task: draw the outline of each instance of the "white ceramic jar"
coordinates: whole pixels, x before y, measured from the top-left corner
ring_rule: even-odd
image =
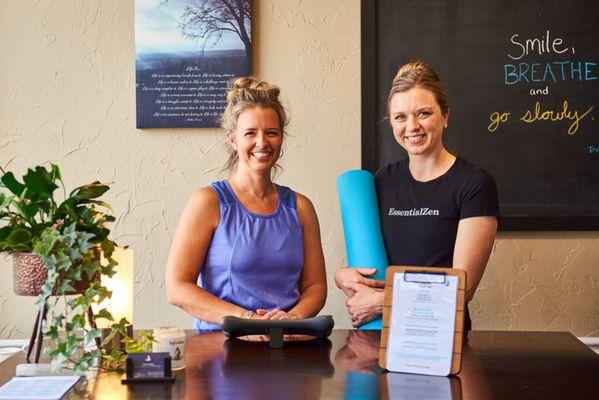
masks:
[[[185,340],[186,336],[183,329],[176,327],[161,327],[153,330],[153,335],[156,342],[153,343],[153,352],[166,352],[170,353],[172,370],[180,370],[184,368],[185,364],[184,360],[185,346]]]

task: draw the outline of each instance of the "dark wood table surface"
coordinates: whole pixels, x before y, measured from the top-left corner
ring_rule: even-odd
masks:
[[[176,383],[170,384],[121,385],[119,375],[102,373],[93,379],[84,379],[67,395],[67,399],[93,398],[104,399],[304,399],[370,399],[387,398],[438,399],[599,399],[599,356],[568,332],[472,331],[464,347],[461,373],[454,377],[431,377],[405,374],[383,373],[377,365],[379,331],[334,330],[330,338],[324,341],[286,342],[284,349],[270,349],[266,343],[256,343],[227,340],[220,332],[200,334],[190,331],[187,339],[184,370],[176,372]],[[19,353],[0,364],[0,384],[7,382],[14,374],[15,366],[25,360],[24,354]]]

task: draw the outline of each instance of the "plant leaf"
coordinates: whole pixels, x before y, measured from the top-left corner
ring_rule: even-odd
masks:
[[[48,229],[45,229],[41,234],[34,247],[33,252],[45,258],[49,255],[58,240],[59,232]],[[49,260],[46,260],[47,265]]]
[[[75,290],[68,280],[63,280],[57,290],[57,293],[61,294],[65,294],[69,292],[71,292]]]
[[[0,193],[0,210],[3,209],[9,205],[12,199],[10,198],[13,196],[6,196],[4,193]]]
[[[53,326],[50,328],[58,329],[56,328],[62,326],[64,319],[65,321],[65,316],[62,314],[58,314],[53,317],[52,322]]]
[[[102,241],[106,239],[110,233],[110,230],[106,228],[99,228],[94,232],[95,234],[94,241],[97,242]]]
[[[48,172],[45,168],[41,166],[36,166],[35,170],[29,169],[27,173],[23,178],[26,187],[33,192],[37,192],[40,197],[46,198],[51,197],[52,194],[58,187],[52,180]]]
[[[9,226],[5,226],[5,227],[0,228],[0,241],[4,241],[9,235],[12,231],[13,228]]]
[[[85,325],[85,319],[84,314],[75,314],[72,319],[71,322],[73,323],[73,327],[76,328],[83,328]]]
[[[84,341],[86,345],[91,344],[93,343],[95,338],[100,336],[101,334],[100,330],[96,329],[90,329],[90,330],[86,332],[84,337]]]
[[[114,211],[111,206],[107,203],[103,201],[99,200],[90,200],[90,203],[96,204],[106,208],[112,212],[114,212]]]
[[[118,264],[110,262],[106,265],[104,267],[103,265],[101,271],[102,275],[105,275],[110,278],[116,274],[115,266]]]
[[[30,252],[31,250],[31,246],[27,244],[13,244],[5,242],[1,244],[1,251],[23,252]]]
[[[12,245],[17,244],[21,244],[29,242],[31,238],[31,234],[30,231],[24,228],[19,227],[12,230],[5,240]]]
[[[58,337],[58,329],[56,325],[53,325],[44,333],[47,337],[53,339],[57,339]]]
[[[72,198],[68,198],[60,204],[55,213],[55,217],[64,219],[65,217],[68,213],[69,208],[73,209],[76,204],[76,199]]]
[[[110,259],[113,253],[116,246],[117,245],[113,242],[109,240],[104,240],[101,242],[101,246],[104,257],[109,259],[109,261],[110,261],[116,265],[117,264],[115,260]]]
[[[61,180],[61,174],[58,165],[54,164],[51,163],[51,167],[50,176],[51,180],[54,182],[57,180]]]
[[[113,320],[112,314],[106,309],[101,309],[99,312],[95,313],[94,317],[94,321],[102,318],[105,319],[107,319],[111,321]]]
[[[101,286],[98,291],[99,293],[99,297],[97,301],[98,303],[102,303],[105,299],[110,298],[111,298],[113,292],[108,290],[106,287],[102,286]]]
[[[17,181],[12,172],[6,172],[0,179],[6,188],[10,190],[14,195],[20,196],[24,189],[25,189],[25,185],[24,185]]]
[[[94,183],[81,186],[77,188],[72,191],[69,197],[74,198],[80,200],[84,199],[86,200],[93,199],[99,197],[107,191],[109,190],[109,186],[105,184],[98,182],[94,182]]]
[[[20,206],[20,208],[22,213],[25,217],[26,219],[30,220],[34,219],[33,218],[39,210],[39,208],[40,208],[38,204],[34,202],[33,202]]]

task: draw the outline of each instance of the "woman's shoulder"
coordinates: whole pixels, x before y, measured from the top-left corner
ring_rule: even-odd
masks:
[[[214,209],[218,209],[219,201],[217,192],[213,186],[207,186],[201,188],[195,189],[192,193],[188,203],[188,205],[199,210],[203,210],[210,211]]]
[[[215,228],[218,223],[220,217],[218,197],[214,190],[210,187],[204,187],[193,191],[189,199],[181,216],[181,219],[185,221],[196,229],[199,226],[208,226]]]
[[[459,201],[461,205],[460,218],[461,219],[477,216],[499,216],[499,205],[497,187],[495,180],[492,175],[482,168],[474,164],[463,159],[459,159],[455,161],[460,163],[457,166],[455,175],[459,177],[459,189],[457,193]]]
[[[459,186],[459,196],[463,199],[468,199],[476,197],[481,197],[492,200],[497,204],[497,186],[494,177],[484,169],[462,158],[458,158],[456,161],[456,170],[453,174],[457,177],[456,182]]]
[[[455,163],[455,168],[452,168],[455,176],[456,174],[459,178],[459,180],[465,183],[478,184],[495,184],[495,181],[492,175],[484,169],[473,163],[461,157],[457,157]]]
[[[309,198],[301,193],[298,192],[287,186],[277,184],[278,190],[281,197],[282,203],[293,208],[304,208],[312,206],[312,204]]]
[[[392,177],[397,177],[398,175],[403,173],[408,166],[408,158],[404,158],[404,159],[391,163],[385,165],[379,168],[379,169],[375,174],[375,179],[378,180],[387,178]]]
[[[296,197],[298,218],[303,225],[306,220],[312,220],[316,218],[316,212],[313,204],[311,200],[306,196],[298,192],[294,192]]]
[[[303,207],[301,208],[312,207],[313,209],[313,204],[310,199],[306,196],[298,192],[295,192],[297,203],[298,208]]]
[[[298,194],[293,190],[289,187],[276,183],[277,190],[280,197],[280,203],[284,206],[294,209],[298,208],[297,207],[298,201]]]
[[[208,186],[206,186],[199,188],[195,189],[192,193],[192,198],[202,199],[206,200],[210,199],[215,200],[213,199],[218,199],[217,192],[212,184]]]

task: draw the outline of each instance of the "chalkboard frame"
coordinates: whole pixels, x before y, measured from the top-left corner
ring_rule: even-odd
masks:
[[[377,0],[361,0],[361,147],[361,168],[374,173],[380,167],[380,160],[378,135],[373,135],[379,122],[377,118],[377,98],[382,88],[376,88],[378,42],[376,25],[377,5]],[[503,212],[500,218],[499,230],[504,231],[590,231],[599,230],[599,217],[587,216],[569,216],[565,215],[539,216],[529,216],[513,215]]]

